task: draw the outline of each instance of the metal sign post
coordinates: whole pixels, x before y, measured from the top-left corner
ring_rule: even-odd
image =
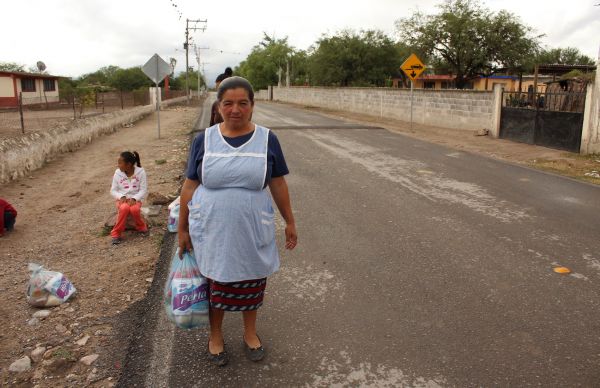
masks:
[[[166,77],[170,74],[172,70],[170,65],[161,58],[158,54],[154,54],[146,63],[142,68],[142,70],[155,84],[156,100],[157,122],[157,129],[158,137],[160,140],[160,92],[159,83]]]
[[[413,52],[404,62],[401,66],[401,69],[411,81],[410,104],[410,129],[412,133],[413,127],[413,111],[414,89],[414,82],[421,74],[425,70],[425,66]]]
[[[414,86],[414,82],[415,81],[411,80],[411,84],[410,103],[410,130],[412,133],[413,129],[413,104]]]
[[[158,139],[160,139],[160,94],[158,84],[155,84],[156,105],[157,119],[157,129]]]

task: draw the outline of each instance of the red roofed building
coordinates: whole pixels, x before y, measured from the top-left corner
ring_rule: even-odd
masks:
[[[34,73],[18,72],[0,71],[0,108],[14,108],[18,107],[18,103],[19,93],[22,93],[23,103],[25,105],[47,103],[55,103],[59,102],[58,79],[61,77],[44,74]]]

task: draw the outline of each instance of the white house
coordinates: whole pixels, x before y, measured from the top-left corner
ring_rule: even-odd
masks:
[[[44,74],[34,73],[18,72],[0,71],[0,108],[11,108],[18,107],[18,102],[19,94],[22,93],[23,105],[46,103],[54,103],[59,102],[59,96],[58,79],[61,77]]]

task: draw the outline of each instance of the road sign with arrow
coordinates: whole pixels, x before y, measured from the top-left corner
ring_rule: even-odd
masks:
[[[409,57],[401,66],[402,71],[414,82],[424,71],[426,67],[417,56],[413,52]]]

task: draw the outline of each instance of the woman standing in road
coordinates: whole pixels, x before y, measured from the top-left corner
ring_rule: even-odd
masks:
[[[218,106],[225,122],[210,127],[196,137],[191,148],[185,181],[181,193],[180,219],[178,232],[180,252],[193,249],[202,274],[210,280],[210,335],[208,345],[208,357],[215,365],[224,366],[228,360],[223,337],[222,326],[225,311],[242,311],[244,326],[243,343],[247,357],[253,361],[262,360],[265,352],[256,330],[257,309],[262,305],[267,278],[279,269],[279,257],[275,241],[275,225],[271,197],[275,202],[285,222],[286,249],[293,249],[297,243],[297,235],[285,175],[289,173],[277,137],[268,129],[251,122],[254,104],[254,94],[251,84],[242,77],[231,77],[222,82],[217,92]],[[268,185],[271,196],[266,191]]]

